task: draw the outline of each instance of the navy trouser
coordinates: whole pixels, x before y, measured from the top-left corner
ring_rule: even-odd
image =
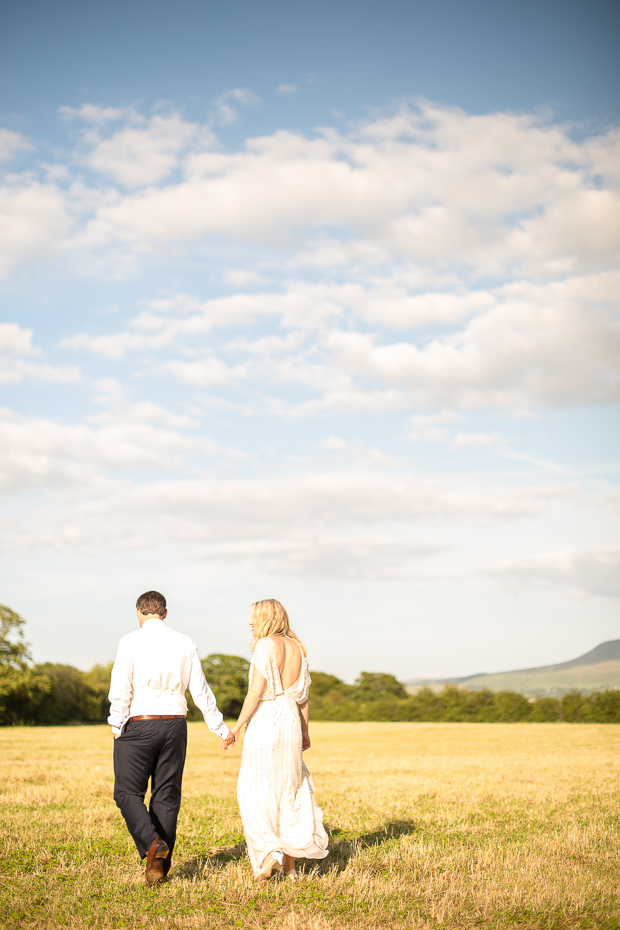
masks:
[[[114,740],[114,772],[115,776],[114,799],[122,814],[140,855],[143,859],[154,839],[158,837],[166,841],[170,848],[170,855],[162,861],[165,874],[169,871],[176,835],[177,816],[180,810],[182,778],[187,746],[187,727],[185,718],[166,720],[135,721],[127,723],[121,735]],[[149,777],[151,781],[151,797],[148,811],[144,803]]]

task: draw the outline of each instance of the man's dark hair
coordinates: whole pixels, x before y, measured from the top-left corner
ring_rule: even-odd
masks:
[[[158,592],[154,591],[150,591],[141,595],[136,602],[136,607],[139,612],[144,615],[149,615],[153,614],[162,617],[166,609],[166,600],[164,596]]]

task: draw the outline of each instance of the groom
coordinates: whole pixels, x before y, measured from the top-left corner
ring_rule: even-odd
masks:
[[[175,842],[187,741],[185,692],[188,688],[208,727],[222,739],[222,749],[234,742],[234,737],[224,722],[201,666],[195,643],[187,636],[172,630],[164,624],[167,613],[165,598],[159,592],[149,591],[138,598],[136,606],[140,628],[121,639],[112,672],[109,699],[111,703],[109,721],[114,734],[114,797],[141,857],[146,859],[145,879],[148,884],[155,884],[164,880],[169,871]],[[149,777],[151,781],[151,798],[148,811],[144,803]]]

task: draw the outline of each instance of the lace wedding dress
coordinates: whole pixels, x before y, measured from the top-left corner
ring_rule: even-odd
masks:
[[[276,660],[274,643],[268,636],[256,642],[250,669],[250,684],[254,668],[267,680],[261,700],[246,726],[238,784],[238,799],[249,856],[256,876],[268,853],[278,849],[294,858],[322,859],[328,855],[328,838],[322,823],[323,815],[314,798],[314,788],[310,774],[302,759],[302,732],[298,706],[304,704],[308,697],[310,680],[306,659],[303,655],[300,675],[294,684],[284,690]]]

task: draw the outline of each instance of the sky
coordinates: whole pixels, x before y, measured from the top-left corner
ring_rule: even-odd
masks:
[[[620,223],[620,7],[617,2],[444,0],[315,3],[112,0],[105,4],[5,0],[0,8],[0,600],[24,616],[34,659],[87,667],[113,659],[119,637],[134,628],[136,596],[154,588],[168,597],[170,625],[193,636],[201,653],[248,654],[250,603],[267,596],[281,599],[309,652],[310,666],[353,681],[361,670],[391,672],[400,678],[453,676],[562,662],[620,635],[619,287]]]

